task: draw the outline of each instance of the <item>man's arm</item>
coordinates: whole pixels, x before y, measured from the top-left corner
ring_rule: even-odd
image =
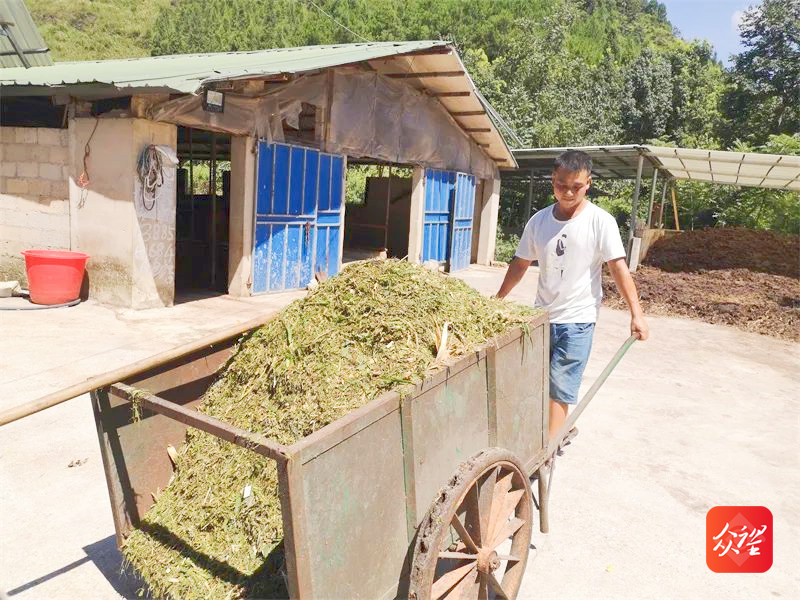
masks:
[[[512,260],[508,268],[503,282],[499,290],[495,296],[499,298],[505,298],[520,281],[533,261],[523,259],[515,256]]]
[[[635,285],[624,258],[613,259],[607,262],[611,274],[620,293],[625,300],[629,308],[631,315],[631,334],[637,336],[639,340],[646,340],[649,335],[649,329],[644,316],[638,297],[638,293]]]

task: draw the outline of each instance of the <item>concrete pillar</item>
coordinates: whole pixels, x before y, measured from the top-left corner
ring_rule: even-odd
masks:
[[[480,227],[478,242],[477,264],[488,265],[494,260],[496,239],[497,223],[499,210],[500,190],[500,179],[486,180],[483,187],[482,209],[479,227]]]
[[[252,264],[256,171],[256,138],[232,135],[231,142],[231,171],[230,192],[228,290],[231,295],[240,297],[251,295],[252,279]]]
[[[412,184],[410,214],[408,248],[408,261],[412,263],[421,263],[424,228],[423,229],[425,204],[424,173],[424,168],[420,167],[414,167],[412,174]]]
[[[481,217],[483,206],[483,192],[485,180],[476,178],[475,197],[473,217],[470,263],[477,263]]]
[[[135,213],[133,252],[134,272],[134,286],[132,296],[132,307],[138,309],[173,306],[175,289],[176,207],[176,165],[167,166],[166,159],[162,158],[163,183],[151,199],[143,196],[138,176],[134,176],[133,200]],[[177,126],[143,119],[133,119],[133,154],[137,161],[141,152],[149,145],[165,146],[176,153],[177,147]]]
[[[174,297],[175,216],[175,167],[164,167],[164,180],[155,197],[143,200],[137,175],[137,161],[140,153],[148,144],[161,145],[176,149],[177,129],[175,125],[130,118],[108,119],[74,118],[69,125],[70,166],[69,170],[70,236],[71,248],[91,254],[87,267],[89,284],[89,297],[99,302],[137,308],[148,308],[172,305]],[[82,188],[77,184],[83,169],[85,160],[89,186]],[[89,157],[84,156],[87,143],[90,148]]]

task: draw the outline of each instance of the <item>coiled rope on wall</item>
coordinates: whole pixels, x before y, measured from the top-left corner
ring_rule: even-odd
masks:
[[[143,207],[149,212],[155,207],[157,194],[164,181],[164,174],[161,154],[155,146],[151,144],[145,147],[140,154],[137,163],[137,170],[140,186],[140,195]]]

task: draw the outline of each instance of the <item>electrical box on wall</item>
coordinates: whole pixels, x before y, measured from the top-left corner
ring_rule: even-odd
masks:
[[[208,112],[217,113],[224,113],[224,93],[219,91],[206,89],[203,98],[203,109]]]

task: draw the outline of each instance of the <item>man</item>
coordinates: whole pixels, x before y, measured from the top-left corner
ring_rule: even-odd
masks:
[[[631,313],[631,334],[642,340],[647,339],[649,332],[638,298],[636,287],[625,262],[625,251],[614,217],[587,200],[586,195],[591,183],[592,160],[585,152],[569,151],[557,157],[552,175],[552,182],[556,203],[536,213],[527,224],[515,255],[508,269],[497,296],[503,299],[519,282],[532,262],[538,259],[540,272],[535,306],[547,309],[550,319],[550,404],[549,437],[554,438],[565,422],[569,406],[577,403],[580,383],[590,353],[594,328],[602,298],[602,263],[606,263],[615,282]]]

